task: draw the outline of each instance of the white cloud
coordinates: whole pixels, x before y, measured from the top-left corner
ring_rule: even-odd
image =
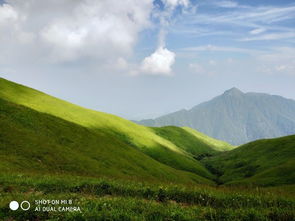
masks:
[[[291,48],[282,47],[278,48],[274,48],[272,52],[270,53],[260,55],[256,57],[257,63],[258,61],[259,66],[258,70],[264,73],[269,74],[290,75],[295,76],[295,48]]]
[[[234,59],[233,58],[229,58],[226,60],[228,64],[233,64],[234,63]]]
[[[147,57],[142,61],[141,70],[143,72],[147,74],[155,74],[170,75],[172,72],[172,68],[171,68],[175,61],[175,53],[170,51],[166,48],[160,47],[154,53]]]
[[[170,7],[174,9],[174,8],[178,6],[182,6],[187,7],[189,4],[189,0],[162,0],[162,1],[166,7]]]
[[[172,72],[172,66],[175,61],[175,53],[169,50],[165,47],[166,43],[165,44],[166,30],[165,30],[170,24],[170,19],[176,7],[181,6],[179,7],[187,8],[189,5],[189,0],[162,0],[165,7],[164,11],[159,13],[160,23],[160,28],[158,36],[158,47],[155,52],[154,52],[149,56],[145,57],[142,62],[140,69],[141,70],[137,72],[135,71],[131,71],[131,76],[139,72],[148,74],[159,75],[170,75]]]
[[[201,64],[200,62],[192,63],[189,64],[189,68],[192,72],[192,73],[203,76],[212,76],[217,74],[216,68],[215,66],[216,62],[211,60],[206,64]]]
[[[285,71],[289,68],[288,67],[287,65],[279,65],[274,68],[278,71]]]
[[[197,63],[191,63],[190,62],[189,67],[193,72],[198,73],[205,73],[205,70],[203,66]]]
[[[94,60],[98,63],[103,63],[116,60],[121,57],[125,57],[130,55],[137,40],[138,33],[150,25],[150,15],[153,9],[153,0],[128,0],[123,2],[119,2],[115,0],[102,0],[98,1],[92,0],[54,0],[46,1],[32,0],[28,1],[18,0],[11,0],[6,4],[0,5],[0,50],[5,56],[0,56],[1,62],[12,62],[19,60],[35,62],[36,60],[48,62],[70,62],[80,60]],[[30,56],[26,56],[29,52]]]
[[[254,37],[249,37],[240,39],[240,41],[253,41],[270,40],[275,40],[284,39],[295,38],[295,32],[283,32],[281,33],[273,33],[261,35]]]
[[[233,8],[238,7],[238,3],[233,1],[216,1],[214,4],[217,6],[225,8]]]
[[[193,63],[189,64],[189,69],[194,73],[206,75],[212,75],[216,73],[221,73],[225,71],[229,73],[232,72],[242,72],[245,70],[249,70],[254,69],[250,72],[261,74],[281,75],[282,76],[287,75],[291,76],[295,76],[295,47],[272,47],[262,50],[249,49],[217,46],[210,45],[206,46],[202,46],[182,49],[181,51],[185,53],[197,54],[200,58],[203,52],[211,51],[216,52],[220,51],[225,52],[242,53],[247,55],[247,57],[236,57],[239,59],[234,59],[230,57],[221,62],[221,61],[216,62],[215,60],[211,59],[197,63]]]
[[[18,17],[17,12],[8,4],[3,4],[0,8],[0,24],[4,24],[6,22],[13,21],[17,19]]]
[[[285,21],[290,21],[295,18],[295,5],[277,6],[243,6],[239,5],[232,10],[222,11],[222,13],[218,12],[206,12],[202,13],[201,9],[199,12],[200,13],[188,14],[183,20],[181,31],[185,30],[191,31],[192,27],[205,26],[205,24],[207,29],[204,33],[205,35],[228,34],[230,31],[234,37],[240,35],[244,36],[247,32],[240,29],[241,31],[232,32],[234,27],[245,28],[251,28],[250,34],[261,34],[267,30],[272,32],[281,33],[290,32],[295,30],[287,25],[281,23]],[[213,5],[220,4],[224,1],[213,1]],[[201,33],[197,33],[195,37],[202,36],[202,30]],[[219,30],[218,27],[222,27]]]
[[[208,63],[213,66],[214,66],[218,63],[214,60],[209,60],[209,62]]]
[[[189,47],[180,49],[180,51],[182,51],[188,53],[202,52],[205,51],[205,52],[209,51],[214,52],[233,52],[247,54],[252,54],[256,53],[257,54],[261,53],[263,51],[252,49],[243,48],[235,47],[230,47],[211,45],[204,45],[200,46],[194,47]]]
[[[121,57],[117,59],[117,63],[116,66],[119,70],[126,69],[128,68],[128,64],[127,61],[123,58]]]
[[[254,35],[262,33],[266,31],[266,29],[264,28],[256,28],[258,29],[254,29],[249,32],[251,35]]]

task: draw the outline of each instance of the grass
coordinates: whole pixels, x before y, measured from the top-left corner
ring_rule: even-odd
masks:
[[[47,114],[41,113],[13,103],[0,99],[1,118],[0,119],[1,127],[6,128],[0,132],[0,167],[1,171],[13,172],[14,171],[24,171],[38,173],[47,173],[70,174],[101,177],[99,176],[105,176],[130,179],[147,180],[158,180],[174,182],[212,182],[193,173],[177,170],[159,162],[118,138],[114,136],[110,136],[102,131],[98,132]]]
[[[201,142],[207,145],[208,146],[210,146],[213,150],[218,151],[229,151],[234,149],[235,147],[224,141],[221,141],[208,136],[198,131],[188,127],[182,127],[185,131],[190,133],[191,134],[195,137],[197,137],[200,141],[198,142]]]
[[[170,141],[175,144],[180,148],[188,153],[189,153],[196,157],[200,157],[203,155],[212,155],[216,154],[221,151],[228,151],[235,148],[226,142],[217,140],[195,130],[188,127],[182,127],[184,128],[173,126],[166,126],[164,127],[152,127],[156,134]]]
[[[295,175],[294,171],[295,165],[295,135],[294,135],[284,137],[254,141],[241,146],[229,152],[220,154],[204,160],[208,168],[214,169],[219,176],[219,180],[223,183],[232,184],[242,184],[271,186],[274,185],[291,184],[295,184]]]
[[[45,115],[54,117],[69,123],[80,126],[94,134],[103,135],[106,141],[96,142],[98,148],[102,148],[106,145],[115,145],[111,143],[113,139],[118,152],[117,156],[122,148],[128,146],[129,149],[136,149],[141,152],[159,162],[177,170],[181,170],[196,174],[200,177],[200,182],[204,182],[205,179],[210,179],[214,176],[188,152],[183,149],[177,142],[175,143],[168,139],[159,135],[151,128],[145,127],[113,115],[87,109],[61,100],[35,90],[6,80],[2,78],[0,81],[0,97],[4,100],[19,106],[17,108],[25,107]],[[39,123],[42,119],[33,119],[35,114],[29,113],[22,117],[24,123],[32,122],[30,126]],[[65,135],[63,140],[67,141],[67,136]],[[232,147],[228,145],[228,150]],[[16,110],[13,112],[21,112]],[[60,129],[60,133],[64,134]],[[47,144],[46,140],[42,140]],[[84,140],[85,147],[87,145]],[[11,114],[6,115],[11,117]],[[13,125],[13,122],[8,123]],[[46,127],[46,122],[43,126]],[[140,157],[138,160],[142,161]],[[112,156],[107,157],[111,158]]]
[[[64,177],[60,176],[34,176],[27,174],[1,174],[0,179],[1,196],[0,205],[0,216],[7,219],[12,218],[18,220],[27,219],[32,220],[37,217],[46,220],[162,220],[273,220],[292,220],[295,216],[295,198],[289,195],[290,188],[294,190],[294,186],[288,188],[288,191],[278,188],[274,189],[270,192],[267,188],[238,188],[216,187],[203,185],[199,186],[167,184],[163,183],[145,183],[104,179],[98,179],[83,177],[68,176]],[[73,199],[73,205],[81,208],[82,213],[76,212],[68,213],[46,212],[42,213],[34,211],[34,201],[38,199]],[[7,203],[12,200],[28,200],[32,205],[32,209],[25,213],[21,212],[9,211]]]

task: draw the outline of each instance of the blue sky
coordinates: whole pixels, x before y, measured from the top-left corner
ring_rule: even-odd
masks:
[[[189,108],[222,93],[232,87],[237,87],[245,92],[252,91],[276,94],[295,99],[295,3],[291,1],[236,1],[156,0],[128,1],[120,3],[114,0],[88,1],[54,0],[50,1],[26,0],[0,1],[0,76],[21,83],[25,84],[53,95],[83,106],[133,119],[153,117],[185,108]]]

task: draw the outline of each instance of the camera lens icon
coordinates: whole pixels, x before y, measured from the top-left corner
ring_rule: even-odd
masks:
[[[27,201],[23,201],[20,205],[21,209],[25,211],[29,210],[30,206],[30,203]]]
[[[22,201],[20,204],[16,201],[11,201],[9,205],[9,208],[14,211],[18,209],[19,207],[24,211],[26,211],[30,209],[30,203],[27,201]]]

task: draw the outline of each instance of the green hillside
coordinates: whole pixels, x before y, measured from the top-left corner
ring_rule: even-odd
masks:
[[[223,183],[230,184],[253,184],[269,186],[274,185],[291,184],[295,184],[295,175],[294,171],[295,165],[295,135],[280,138],[259,140],[248,143],[228,152],[220,154],[204,160],[208,167],[219,176],[219,180]]]
[[[204,155],[213,155],[221,151],[227,151],[233,149],[234,147],[227,143],[222,141],[217,140],[195,130],[188,127],[182,127],[184,128],[173,126],[167,126],[163,127],[156,127],[152,128],[155,132],[158,135],[165,138],[175,144],[180,148],[196,157],[201,157]]]
[[[38,91],[0,78],[1,116],[1,127],[5,129],[1,136],[2,167],[8,168],[9,162],[20,168],[29,167],[28,162],[33,159],[36,170],[49,170],[53,172],[64,170],[81,172],[90,175],[101,173],[111,176],[159,178],[172,181],[180,175],[184,177],[183,181],[211,182],[204,178],[213,178],[212,174],[198,161],[192,156],[191,151],[186,148],[180,142],[155,133],[154,129],[142,126],[116,116],[83,108],[48,95]],[[196,142],[197,137],[190,141],[186,141],[186,147],[196,147],[202,150],[207,149],[208,145],[203,142]],[[212,144],[212,149],[216,149],[218,145]],[[65,164],[60,164],[55,160],[59,159]],[[81,166],[76,162],[81,161]],[[227,149],[231,149],[230,144]],[[19,138],[15,139],[16,134]]]
[[[180,176],[184,183],[196,181],[206,182],[206,180],[196,175],[176,170],[160,163],[114,137],[110,137],[102,132],[93,132],[86,128],[50,115],[38,112],[25,107],[8,102],[4,100],[0,99],[0,107],[1,115],[0,122],[1,126],[0,149],[0,166],[1,172],[11,173],[12,172],[22,172],[58,174],[67,174],[87,176],[108,176],[120,178],[125,178],[141,180],[160,180],[177,182]]]

